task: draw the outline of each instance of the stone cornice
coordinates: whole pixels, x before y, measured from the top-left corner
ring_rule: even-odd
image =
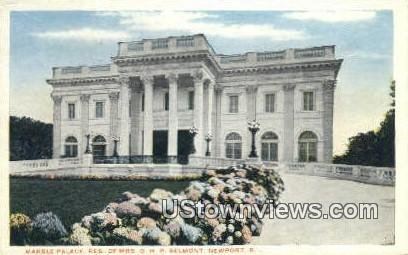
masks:
[[[205,65],[207,65],[214,73],[214,75],[218,75],[221,71],[221,67],[210,52],[201,50],[201,51],[178,53],[157,54],[151,55],[136,56],[114,57],[113,56],[112,61],[120,67],[130,66],[135,65],[153,65],[158,63],[158,62],[162,63],[171,62],[176,63],[181,61],[186,62],[190,61],[191,62],[204,61]]]
[[[77,85],[81,85],[104,84],[117,83],[118,81],[118,76],[101,76],[99,77],[89,77],[58,79],[49,79],[48,78],[47,83],[54,86],[67,85],[73,85],[73,86]]]
[[[342,59],[337,59],[335,60],[328,60],[312,62],[308,62],[285,64],[279,64],[263,66],[245,67],[227,69],[223,69],[222,72],[224,76],[229,76],[259,74],[265,74],[286,73],[295,72],[309,70],[320,70],[335,69],[335,75],[337,76],[338,71],[342,62]]]

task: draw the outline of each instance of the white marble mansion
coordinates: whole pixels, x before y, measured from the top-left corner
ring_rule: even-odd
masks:
[[[335,58],[335,46],[330,46],[228,55],[217,54],[203,34],[189,36],[172,37],[119,43],[117,56],[113,57],[110,64],[93,66],[54,67],[52,78],[46,81],[53,87],[52,96],[54,103],[53,157],[82,157],[88,147],[95,156],[111,157],[117,152],[119,156],[181,157],[190,154],[194,142],[195,156],[240,159],[246,159],[250,153],[252,136],[248,129],[248,121],[255,120],[261,124],[255,138],[258,153],[263,161],[302,162],[330,162],[332,158],[333,136],[333,108],[335,84],[342,60]],[[193,126],[199,131],[194,138],[189,131]],[[206,140],[208,133],[213,137],[211,141]]]

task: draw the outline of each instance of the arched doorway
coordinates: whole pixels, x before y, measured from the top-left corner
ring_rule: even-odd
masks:
[[[261,138],[261,157],[263,161],[278,161],[278,137],[274,132],[268,131],[263,134]]]
[[[237,133],[235,132],[231,132],[233,133],[229,133],[226,137],[226,142],[225,140],[226,146],[226,150],[225,155],[226,153],[226,158],[241,159],[242,155],[242,140],[241,136]]]
[[[106,140],[103,136],[99,135],[95,137],[94,137],[92,141],[92,151],[94,156],[105,156],[106,154]]]
[[[302,162],[316,162],[317,160],[317,144],[318,140],[316,134],[310,131],[304,131],[299,137],[299,145],[298,143],[299,149],[299,161]]]
[[[77,157],[78,155],[78,143],[77,139],[73,136],[70,136],[65,139],[64,150],[65,150],[64,154],[64,157]]]

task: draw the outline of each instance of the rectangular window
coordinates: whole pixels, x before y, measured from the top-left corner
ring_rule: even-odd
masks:
[[[103,118],[104,116],[104,102],[96,102],[95,107],[95,117],[98,118]]]
[[[164,107],[165,111],[168,111],[169,109],[169,92],[166,92],[164,96]]]
[[[314,106],[314,93],[310,91],[306,92],[303,92],[303,110],[306,111],[313,111],[315,107]]]
[[[270,113],[274,112],[275,100],[275,94],[266,94],[265,97],[265,112],[269,112]]]
[[[73,103],[69,103],[68,106],[68,118],[71,119],[75,119],[75,104]]]
[[[188,96],[188,108],[189,110],[193,110],[194,108],[194,91],[189,91]]]
[[[229,99],[229,113],[238,113],[238,96],[230,96]]]

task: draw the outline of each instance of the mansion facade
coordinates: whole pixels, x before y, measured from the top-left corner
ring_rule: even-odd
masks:
[[[228,158],[247,158],[250,152],[252,135],[248,130],[248,121],[256,120],[261,124],[255,138],[258,154],[264,161],[303,161],[331,162],[333,143],[333,108],[335,84],[342,60],[335,58],[335,47],[331,46],[264,52],[251,52],[239,55],[217,55],[203,34],[198,35],[150,39],[134,42],[119,42],[118,53],[109,64],[94,66],[54,67],[52,78],[46,81],[53,87],[52,96],[54,102],[53,117],[53,157],[81,157],[89,145],[93,154],[99,156],[111,156],[117,151],[119,156],[137,155],[158,156],[187,156],[191,151],[191,143],[195,144],[195,155]],[[198,131],[194,138],[189,131],[193,126]],[[212,138],[211,142],[206,140],[208,133]]]

